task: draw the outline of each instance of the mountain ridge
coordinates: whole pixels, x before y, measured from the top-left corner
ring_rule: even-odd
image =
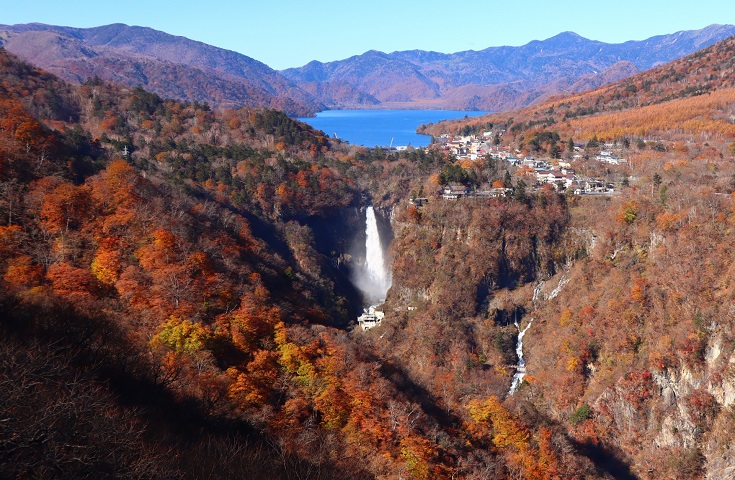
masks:
[[[295,116],[307,116],[324,109],[355,108],[426,108],[501,111],[523,107],[559,94],[574,93],[614,82],[693,52],[735,33],[735,25],[711,25],[699,30],[684,31],[616,44],[587,39],[573,32],[563,32],[544,40],[534,40],[522,46],[497,46],[452,53],[412,50],[387,53],[373,50],[341,60],[323,63],[315,60],[301,67],[277,71],[259,61],[242,54],[150,28],[119,23],[89,28],[79,28],[33,23],[0,27],[0,45],[30,62],[69,81],[82,82],[95,76],[129,86],[141,86],[164,97],[207,103],[217,107],[238,108],[243,106],[277,108]]]
[[[116,24],[85,29],[41,24],[1,26],[0,43],[11,52],[69,81],[80,82],[89,77],[98,76],[104,80],[117,81],[128,86],[142,86],[162,96],[188,101],[207,102],[219,107],[261,106],[281,109],[293,114],[305,115],[323,108],[311,95],[295,86],[280,74],[263,63],[244,55],[183,37],[171,35],[151,28]]]
[[[487,122],[496,122],[509,116],[513,118],[517,128],[522,131],[521,125],[554,127],[562,133],[588,138],[594,136],[611,140],[621,136],[652,135],[662,138],[682,135],[697,136],[700,130],[726,132],[732,132],[731,98],[735,83],[731,74],[735,66],[735,37],[729,37],[720,42],[668,63],[627,77],[620,81],[599,85],[595,88],[581,88],[582,92],[571,92],[566,95],[552,95],[540,96],[524,108],[462,120],[447,121],[421,129],[422,133],[437,135],[448,132],[454,133],[468,125],[478,132],[482,130]],[[582,87],[590,87],[594,76],[576,82]],[[678,119],[673,130],[671,120],[675,114]],[[622,69],[631,69],[630,65],[618,65]],[[699,98],[698,102],[689,100]],[[716,102],[722,96],[722,102]]]
[[[387,104],[392,100],[383,95],[390,84],[401,84],[403,96],[418,104],[428,102],[436,105],[437,99],[444,100],[442,108],[469,109],[481,109],[495,111],[521,107],[529,104],[528,99],[547,95],[554,83],[560,81],[571,86],[584,77],[591,75],[601,75],[592,85],[599,85],[621,80],[632,73],[630,69],[607,71],[620,61],[630,62],[640,72],[688,54],[735,34],[735,25],[711,25],[700,30],[683,31],[651,37],[645,40],[611,44],[585,38],[573,32],[562,32],[545,40],[535,40],[519,47],[503,46],[447,54],[420,50],[397,51],[390,53],[371,51],[339,61],[323,63],[314,61],[302,67],[283,70],[284,75],[302,88],[319,80],[331,85],[348,84]],[[382,78],[381,85],[373,85],[363,80],[357,83],[352,80],[355,68],[365,72],[367,60],[373,60],[372,72],[387,68],[386,63],[398,61],[404,70],[411,69],[423,75],[406,78],[395,74]],[[497,90],[517,89],[517,94],[498,98],[493,95]],[[486,94],[462,96],[455,89],[472,90],[485,90]],[[330,109],[344,106],[327,97],[319,97]],[[429,88],[435,93],[428,97],[421,96]],[[555,93],[563,93],[571,90],[561,90]],[[575,88],[583,88],[584,82]]]

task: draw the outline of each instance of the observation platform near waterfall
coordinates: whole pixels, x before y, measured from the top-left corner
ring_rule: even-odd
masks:
[[[375,307],[370,307],[367,312],[364,313],[358,317],[358,324],[362,329],[363,332],[370,330],[370,329],[380,325],[386,314],[382,311],[376,310]]]

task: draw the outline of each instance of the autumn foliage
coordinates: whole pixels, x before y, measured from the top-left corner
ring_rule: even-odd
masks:
[[[605,140],[617,140],[631,161],[613,196],[578,196],[532,185],[532,169],[503,178],[498,158],[457,161],[435,150],[398,153],[344,146],[274,110],[213,111],[207,105],[173,102],[138,89],[127,89],[92,79],[79,86],[68,86],[0,51],[0,307],[4,315],[0,354],[3,384],[15,404],[0,421],[11,463],[26,470],[0,470],[7,477],[42,476],[56,467],[35,467],[27,455],[45,434],[66,460],[117,451],[118,456],[98,464],[122,471],[132,465],[141,477],[176,476],[227,478],[251,471],[265,478],[591,478],[633,475],[643,478],[698,478],[731,448],[731,420],[725,401],[732,377],[733,228],[735,219],[730,79],[693,69],[706,91],[684,90],[686,67],[717,60],[727,69],[732,40],[722,46],[594,93],[565,99],[492,120],[508,129],[502,141],[520,151],[571,156],[575,140],[584,138],[589,158]],[[361,300],[349,281],[348,220],[369,197],[391,217],[393,285],[386,300],[384,324],[369,332],[350,331]],[[507,197],[443,201],[437,191],[449,178],[511,190]],[[527,375],[516,393],[508,395],[519,330],[529,325],[523,344]],[[17,369],[44,386],[35,391],[13,376]],[[44,411],[83,421],[49,423]],[[609,175],[588,158],[579,164]],[[97,442],[99,449],[78,449],[83,442]],[[409,204],[407,199],[426,196],[428,203]],[[88,475],[97,467],[82,467],[73,474]],[[139,446],[142,456],[120,444]],[[54,351],[45,364],[41,351]]]

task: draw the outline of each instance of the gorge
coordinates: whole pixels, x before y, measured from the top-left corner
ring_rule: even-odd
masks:
[[[98,81],[74,86],[34,69],[0,48],[0,387],[0,478],[44,478],[59,470],[67,478],[98,478],[101,470],[146,478],[411,479],[566,478],[717,479],[731,477],[735,423],[734,235],[735,215],[734,39],[605,90],[512,114],[465,120],[453,129],[482,135],[489,122],[504,132],[500,147],[539,156],[559,154],[576,168],[608,172],[619,193],[606,197],[558,191],[554,185],[535,185],[533,170],[490,155],[471,161],[430,149],[390,151],[345,145],[273,109],[220,110]],[[357,311],[383,301],[390,318],[377,332],[364,334],[351,328]],[[470,189],[492,184],[508,187],[507,196],[443,199],[440,188],[457,181]],[[604,166],[594,159],[606,143],[631,161],[625,166]]]

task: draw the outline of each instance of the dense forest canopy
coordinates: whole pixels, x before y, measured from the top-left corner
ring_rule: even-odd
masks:
[[[229,475],[241,469],[254,478],[264,471],[274,477],[307,474],[312,478],[395,476],[433,477],[480,468],[504,469],[502,446],[484,452],[478,468],[471,459],[488,440],[480,430],[470,436],[457,428],[466,422],[489,422],[481,413],[474,421],[464,409],[453,413],[408,371],[344,327],[354,318],[347,278],[334,267],[332,252],[320,252],[312,227],[341,210],[360,206],[369,195],[391,208],[410,188],[431,188],[428,177],[452,161],[437,152],[415,151],[399,155],[333,144],[325,135],[272,110],[213,111],[206,105],[168,101],[139,88],[126,89],[92,79],[74,88],[2,52],[2,243],[3,373],[14,386],[4,409],[3,436],[6,475],[88,475],[105,469],[121,476],[176,476]],[[541,469],[538,449],[549,448],[550,429],[541,442],[527,438],[518,445],[529,453],[523,468]],[[38,437],[51,427],[50,451],[33,450]],[[16,378],[48,384],[43,390],[30,390],[14,383]],[[195,430],[199,424],[206,438],[191,441],[175,432]],[[63,409],[57,396],[71,386],[74,401]],[[85,423],[77,431],[69,432],[70,415],[82,415]],[[187,419],[183,427],[170,424],[169,407]],[[58,411],[59,422],[44,425],[44,411]],[[62,365],[70,361],[80,378],[72,382]],[[69,443],[95,446],[81,455],[68,447]],[[44,365],[38,363],[46,348],[56,351]],[[14,409],[13,403],[36,405],[39,411]],[[94,436],[109,431],[109,441],[99,442]],[[499,402],[493,411],[512,416]]]
[[[344,145],[278,111],[262,109],[215,110],[204,104],[179,102],[93,78],[74,87],[0,50],[0,381],[7,393],[0,403],[0,475],[6,477],[285,478],[720,478],[731,466],[735,400],[732,231],[735,220],[735,146],[732,128],[732,39],[648,75],[670,75],[645,87],[645,76],[577,97],[557,99],[543,110],[514,112],[452,127],[466,134],[493,129],[497,148],[561,161],[619,181],[615,196],[585,196],[534,185],[533,171],[493,156],[461,160],[435,149],[399,153]],[[390,214],[393,285],[385,302],[386,321],[368,333],[352,329],[361,298],[349,281],[348,220],[369,203]],[[439,189],[458,184],[470,189],[491,186],[505,195],[444,200]],[[513,396],[508,393],[517,360],[516,338],[528,326],[524,340],[527,376]],[[619,168],[600,165],[593,156],[607,142],[630,161]],[[686,81],[703,87],[671,96]]]

